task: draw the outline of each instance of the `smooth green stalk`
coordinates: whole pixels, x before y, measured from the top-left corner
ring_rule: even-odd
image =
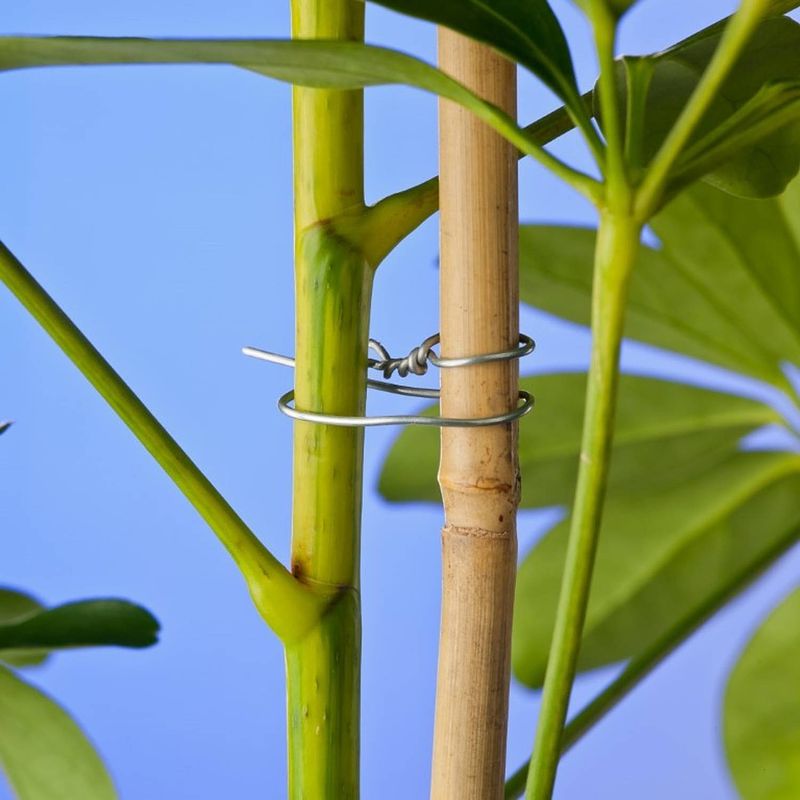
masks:
[[[293,573],[333,598],[331,609],[305,638],[286,647],[290,798],[312,800],[355,800],[359,790],[359,708],[361,623],[358,596],[363,443],[363,430],[296,422],[294,433],[294,465],[292,565]],[[363,414],[365,408],[367,351],[372,268],[365,257],[335,230],[334,219],[363,212],[363,92],[294,88],[293,99],[295,217],[296,335],[295,402],[300,409],[347,415]],[[364,5],[356,0],[292,0],[292,37],[361,41],[364,33]]]
[[[658,208],[668,183],[670,172],[717,95],[743,49],[759,24],[771,12],[769,0],[743,0],[739,9],[730,19],[712,59],[696,88],[653,160],[644,179],[636,201],[637,217],[642,220],[648,220]]]
[[[562,733],[576,668],[587,604],[599,530],[611,449],[618,380],[618,365],[629,279],[639,246],[641,227],[626,214],[618,215],[606,210],[601,216],[596,253],[592,307],[592,354],[588,377],[585,419],[575,500],[572,512],[570,536],[545,681],[532,762],[534,766],[527,783],[526,796],[529,800],[550,800],[561,748]]]
[[[263,545],[134,393],[75,325],[5,246],[0,243],[0,278],[126,424],[197,510],[231,554],[246,580],[255,604],[262,616],[282,640],[289,641],[311,628],[324,612],[325,599],[314,593],[293,577],[286,569]]]
[[[790,529],[754,562],[736,574],[724,585],[720,587],[683,618],[679,620],[648,648],[629,662],[615,680],[611,683],[573,718],[565,728],[561,744],[561,753],[565,753],[599,722],[681,645],[686,641],[723,607],[747,588],[800,539],[800,529]],[[515,800],[523,795],[530,764],[526,762],[505,783],[505,800]]]
[[[596,0],[592,5],[591,17],[600,70],[599,83],[600,87],[599,98],[603,121],[603,128],[607,146],[605,172],[610,193],[618,192],[627,185],[626,166],[624,155],[624,141],[623,128],[616,82],[616,71],[614,63],[617,21],[605,4]]]
[[[398,243],[439,209],[439,180],[438,176],[397,193],[387,196],[364,212],[358,212],[346,217],[341,217],[334,221],[335,229],[346,238],[356,243],[369,262],[376,268]],[[574,121],[565,107],[561,107],[523,128],[524,132],[541,146],[548,144],[574,128]],[[591,106],[591,92],[580,98],[585,106]]]

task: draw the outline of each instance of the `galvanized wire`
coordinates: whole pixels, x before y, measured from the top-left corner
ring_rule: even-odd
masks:
[[[320,424],[354,427],[368,427],[392,425],[422,425],[442,427],[477,427],[508,423],[521,418],[531,411],[534,405],[534,397],[521,389],[517,407],[508,412],[491,416],[465,419],[427,415],[399,415],[355,416],[335,415],[294,408],[294,390],[282,394],[278,401],[280,411],[293,419]],[[370,338],[369,347],[379,358],[368,358],[367,364],[369,368],[380,371],[388,380],[395,372],[401,377],[426,374],[429,364],[439,368],[460,368],[506,360],[519,359],[533,352],[536,343],[525,334],[520,334],[518,347],[505,351],[454,358],[441,358],[433,348],[439,341],[439,333],[427,338],[403,358],[393,358],[379,341]],[[368,388],[399,395],[436,399],[440,397],[440,390],[367,379]],[[242,352],[247,356],[285,366],[294,367],[296,362],[291,357],[252,347],[244,347]]]

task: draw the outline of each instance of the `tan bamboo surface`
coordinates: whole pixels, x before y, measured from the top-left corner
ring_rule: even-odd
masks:
[[[435,800],[493,800],[503,796],[510,661],[510,639],[517,547],[515,518],[520,493],[515,424],[476,428],[443,428],[439,480],[444,502],[442,615],[437,686],[431,797]],[[441,354],[452,357],[502,351],[515,346],[518,336],[518,257],[517,152],[467,111],[447,101],[440,102]],[[518,389],[518,361],[441,370],[442,415],[467,418],[502,413],[516,406]],[[514,116],[516,109],[516,68],[494,52],[448,30],[439,29],[439,63],[444,70]]]

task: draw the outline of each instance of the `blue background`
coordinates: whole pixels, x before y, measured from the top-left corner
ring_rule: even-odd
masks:
[[[30,71],[0,75],[3,124],[0,134],[0,235],[78,323],[276,554],[287,557],[290,501],[290,423],[274,411],[274,398],[292,382],[289,372],[240,357],[244,343],[292,352],[291,142],[288,86],[227,67],[120,67]],[[100,650],[65,654],[31,676],[80,718],[111,765],[124,798],[276,798],[284,795],[285,765],[282,650],[254,612],[238,574],[208,529],[124,427],[6,290],[0,287],[0,415],[18,423],[0,441],[0,509],[2,582],[32,590],[49,602],[107,594],[131,597],[153,608],[163,623],[162,643],[149,651]],[[429,506],[388,506],[373,491],[381,463],[395,433],[383,429],[367,434],[363,569],[364,621],[363,795],[368,799],[427,797],[438,621],[440,509]],[[719,740],[721,694],[727,672],[757,621],[791,586],[800,562],[797,549],[763,580],[704,629],[562,762],[557,798],[627,799],[732,798]],[[286,36],[288,4],[258,0],[72,0],[5,0],[1,33],[185,36]],[[372,200],[436,173],[435,100],[412,90],[393,88],[368,91],[366,131],[368,200]],[[372,333],[400,352],[437,328],[435,219],[402,245],[379,270]],[[623,48],[643,52],[664,46],[734,10],[735,2],[648,0],[631,15],[623,31]],[[521,168],[521,207],[524,220],[593,222],[592,209],[534,165]],[[540,343],[530,369],[578,368],[587,362],[588,334],[527,309],[522,324]],[[627,368],[685,377],[750,393],[759,390],[732,375],[629,345],[623,355]],[[433,59],[433,28],[370,7],[367,38]],[[538,696],[513,688],[508,766],[516,767],[530,750]],[[573,43],[584,89],[595,73],[585,22],[569,2],[553,2]],[[527,76],[520,81],[520,118],[526,122],[553,108],[553,99]],[[521,550],[526,551],[554,512],[521,514]],[[614,674],[609,670],[580,680],[575,697],[582,703]],[[574,136],[565,138],[556,151],[586,164]],[[373,410],[389,407],[378,397]]]

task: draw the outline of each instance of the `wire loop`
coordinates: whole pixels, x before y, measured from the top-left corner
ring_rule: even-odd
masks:
[[[402,415],[356,416],[334,415],[294,408],[294,390],[289,390],[278,399],[278,409],[292,419],[320,424],[353,427],[368,427],[392,425],[421,425],[443,427],[478,427],[508,423],[521,418],[532,410],[535,400],[528,392],[520,390],[517,408],[502,414],[477,418],[455,418],[430,415]],[[454,368],[522,358],[535,350],[535,342],[528,335],[520,334],[518,347],[506,351],[454,358],[441,358],[433,348],[440,342],[438,333],[427,338],[403,358],[394,358],[378,340],[369,339],[369,348],[379,357],[366,360],[368,367],[382,373],[387,380],[396,372],[401,379],[410,374],[425,375],[430,365],[440,368]],[[440,390],[367,379],[368,388],[388,393],[432,399],[439,399]],[[244,347],[242,351],[246,356],[294,368],[294,358],[252,347]]]

